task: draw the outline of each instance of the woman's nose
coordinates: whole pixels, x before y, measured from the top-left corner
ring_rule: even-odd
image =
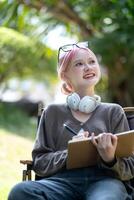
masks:
[[[88,64],[85,64],[84,70],[87,71],[92,67]]]

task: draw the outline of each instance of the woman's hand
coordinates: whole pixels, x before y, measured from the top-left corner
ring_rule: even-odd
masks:
[[[72,140],[78,140],[88,138],[89,134],[89,132],[88,131],[84,131],[79,133],[75,136],[73,136]]]
[[[94,144],[97,149],[98,152],[104,162],[108,163],[112,162],[115,158],[115,153],[117,145],[117,136],[114,135],[110,133],[105,133],[99,134],[96,138],[96,135],[95,137],[93,132],[91,138],[93,144]]]

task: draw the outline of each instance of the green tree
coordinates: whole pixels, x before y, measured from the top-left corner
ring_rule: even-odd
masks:
[[[56,66],[56,56],[52,50],[32,38],[23,35],[12,29],[1,27],[0,30],[0,79],[0,83],[2,83],[10,78],[15,77],[23,78],[29,76],[30,76],[37,79],[47,79],[47,77],[53,78],[53,76],[52,75],[56,73],[55,64]]]
[[[101,58],[101,63],[107,67],[108,71],[108,95],[111,99],[111,101],[116,101],[123,105],[130,105],[134,103],[133,83],[134,63],[133,55],[134,53],[134,43],[133,39],[134,31],[134,0],[107,0],[109,1],[101,0],[70,0],[66,1],[60,0],[41,0],[27,1],[21,0],[17,1],[13,0],[9,2],[5,1],[1,4],[1,8],[3,12],[1,14],[1,25],[6,21],[5,25],[18,30],[24,33],[24,34],[28,34],[28,26],[24,27],[30,17],[35,17],[39,23],[33,24],[29,24],[33,29],[43,25],[43,27],[40,32],[40,36],[45,32],[58,25],[63,25],[67,28],[65,29],[72,34],[76,34],[80,40],[90,40],[91,47]],[[5,15],[4,13],[4,9],[9,10],[11,14]],[[21,27],[19,21],[21,17]]]

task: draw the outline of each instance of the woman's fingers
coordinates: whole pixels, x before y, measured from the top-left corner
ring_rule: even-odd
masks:
[[[94,131],[91,135],[91,140],[93,144],[97,147],[98,143],[96,139],[98,137],[95,137]]]
[[[112,135],[112,142],[113,146],[117,146],[118,137],[116,135]]]
[[[89,132],[88,131],[85,131],[78,133],[78,135],[74,136],[73,137],[72,139],[74,140],[75,138],[75,140],[84,139],[88,137],[89,136]]]
[[[89,132],[87,131],[86,131],[83,133],[85,137],[88,137],[89,136]]]
[[[112,161],[115,156],[115,152],[117,144],[117,136],[116,136],[111,133],[104,133],[97,135],[99,136],[94,136],[94,133],[92,133],[92,142],[96,147],[102,159],[107,162]]]

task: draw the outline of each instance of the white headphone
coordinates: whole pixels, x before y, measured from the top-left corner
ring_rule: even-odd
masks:
[[[94,97],[88,96],[84,96],[81,100],[78,94],[76,93],[72,93],[72,94],[67,96],[67,104],[71,110],[72,109],[76,111],[77,110],[78,110],[85,113],[90,113],[94,111],[97,107],[99,105],[100,105],[101,100],[100,96],[96,95],[92,96]]]

